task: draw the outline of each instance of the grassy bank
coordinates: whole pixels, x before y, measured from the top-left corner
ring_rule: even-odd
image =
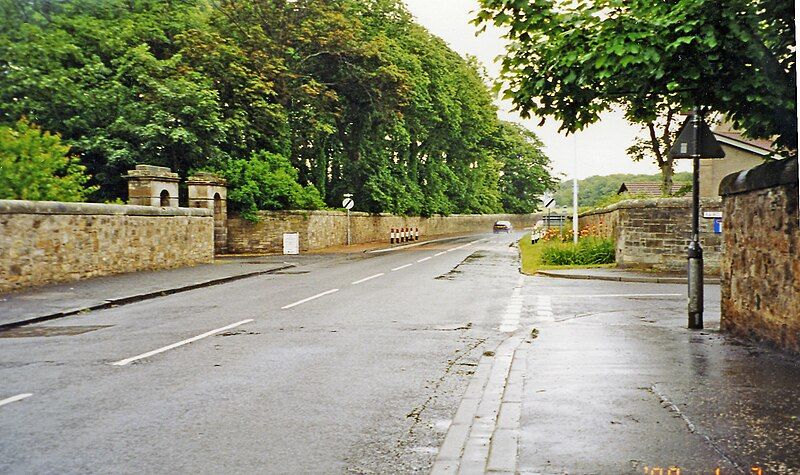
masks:
[[[570,243],[566,243],[547,241],[540,241],[533,245],[530,240],[530,234],[525,234],[519,242],[522,272],[531,275],[540,270],[552,270],[582,268],[610,268],[615,267],[615,263],[587,264],[553,265],[545,263],[543,258],[543,254],[552,254],[569,250],[573,245]]]

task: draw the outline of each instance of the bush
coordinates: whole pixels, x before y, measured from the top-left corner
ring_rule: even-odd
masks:
[[[41,200],[63,201],[72,202],[85,200],[87,195],[95,191],[97,187],[86,187],[85,183],[90,179],[85,173],[85,167],[79,164],[78,158],[68,155],[70,147],[61,143],[61,139],[59,135],[44,131],[23,119],[11,126],[0,126],[0,199]]]
[[[298,183],[298,172],[284,156],[264,151],[253,153],[250,160],[240,159],[231,160],[215,171],[225,177],[229,185],[228,202],[234,211],[238,211],[243,218],[253,221],[258,221],[257,211],[264,210],[304,209],[309,210],[325,208],[325,204],[316,188],[310,185],[304,186]]]
[[[594,237],[587,237],[579,240],[578,244],[558,242],[547,242],[541,252],[541,262],[546,265],[585,265],[606,264],[615,263],[615,247],[613,239]]]

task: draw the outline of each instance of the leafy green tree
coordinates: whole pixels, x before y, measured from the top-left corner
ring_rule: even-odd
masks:
[[[777,135],[777,145],[797,149],[796,70],[794,47],[794,2],[790,0],[679,0],[668,2],[657,0],[583,0],[576,2],[549,0],[526,2],[511,0],[482,0],[476,23],[492,22],[508,31],[509,44],[503,62],[506,96],[513,100],[523,115],[551,116],[560,121],[562,130],[573,132],[599,119],[599,114],[613,106],[623,106],[630,121],[645,125],[651,133],[650,144],[667,182],[672,166],[663,151],[670,142],[670,126],[654,133],[656,118],[666,118],[678,111],[700,106],[726,114],[751,137],[769,138]]]
[[[185,177],[191,169],[215,168],[232,174],[230,204],[251,216],[256,208],[323,207],[309,190],[313,186],[327,206],[337,206],[343,193],[353,193],[361,211],[413,214],[488,213],[519,205],[503,196],[518,191],[501,177],[512,164],[501,143],[508,138],[498,119],[492,96],[475,60],[461,57],[440,40],[415,23],[401,0],[186,0],[167,2],[159,0],[0,0],[0,13],[11,20],[0,24],[0,122],[12,122],[24,116],[60,134],[88,169],[99,189],[91,198],[105,200],[125,197],[124,172],[138,162],[167,166]],[[280,198],[254,190],[258,172],[281,184]],[[295,174],[283,166],[287,159]],[[530,166],[544,166],[532,159]]]
[[[223,167],[213,170],[225,178],[231,188],[227,198],[234,211],[240,212],[243,217],[250,220],[258,220],[257,210],[307,209],[312,210],[326,207],[318,192],[312,185],[304,187],[297,183],[298,173],[287,158],[277,154],[262,151],[254,153],[249,159],[237,159],[226,161]]]
[[[496,149],[504,164],[500,181],[500,193],[502,197],[504,211],[512,213],[531,213],[539,209],[541,204],[539,198],[546,192],[555,188],[556,184],[548,171],[549,160],[544,154],[542,150],[543,145],[536,135],[518,124],[507,122],[502,122],[499,131]]]
[[[12,126],[0,126],[0,199],[67,201],[84,201],[87,195],[93,192],[94,188],[84,186],[89,179],[85,172],[85,167],[81,165],[76,157],[69,155],[70,147],[61,143],[59,135],[44,131],[25,120],[20,120]]]

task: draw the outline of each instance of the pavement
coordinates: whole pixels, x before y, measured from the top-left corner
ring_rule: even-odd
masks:
[[[0,331],[0,473],[334,473],[709,474],[800,473],[800,359],[729,337],[719,331],[719,285],[705,287],[705,331],[687,330],[685,284],[553,278],[520,275],[514,235],[487,235],[433,243],[384,253],[335,253],[295,256],[292,268]],[[274,267],[284,256],[271,256],[257,264],[229,263],[225,265]]]

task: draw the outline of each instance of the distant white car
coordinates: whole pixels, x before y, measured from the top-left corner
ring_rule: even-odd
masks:
[[[493,232],[496,233],[503,232],[510,233],[514,230],[512,224],[508,221],[496,221],[493,226]]]

